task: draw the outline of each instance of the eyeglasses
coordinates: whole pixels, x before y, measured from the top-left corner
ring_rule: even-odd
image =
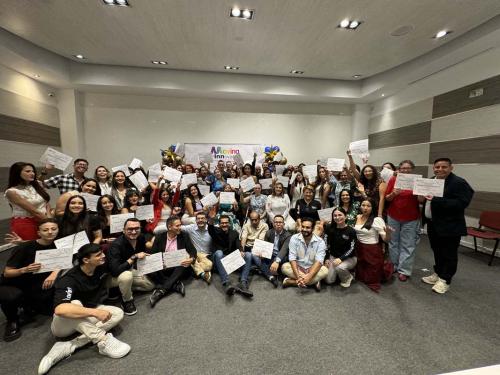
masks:
[[[88,167],[88,165],[84,163],[77,163],[79,164],[75,164],[75,166],[80,167]]]
[[[137,232],[141,230],[141,228],[139,227],[137,228],[127,228],[126,231],[129,232]]]

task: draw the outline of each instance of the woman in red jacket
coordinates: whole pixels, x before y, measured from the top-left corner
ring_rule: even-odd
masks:
[[[161,188],[161,180],[164,178],[160,176],[157,183],[150,183],[150,186],[153,188],[151,202],[154,206],[154,219],[146,225],[146,231],[155,234],[161,233],[167,231],[166,222],[169,217],[173,215],[173,210],[179,201],[180,193],[179,186],[173,195],[166,185]]]

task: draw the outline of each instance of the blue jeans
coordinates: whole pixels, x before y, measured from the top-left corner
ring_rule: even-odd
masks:
[[[218,250],[214,252],[213,257],[215,264],[217,270],[220,276],[223,285],[229,281],[229,276],[223,266],[221,260],[224,256],[222,250]],[[248,252],[245,252],[243,257],[245,261],[245,264],[242,269],[241,273],[240,280],[244,282],[248,282],[248,278],[250,270],[252,263],[252,254]]]
[[[272,259],[262,258],[256,255],[252,254],[253,263],[259,268],[264,276],[268,278],[272,276],[270,272],[270,265],[273,263],[275,256],[272,257]]]
[[[389,251],[391,260],[395,267],[395,270],[407,276],[411,276],[415,254],[416,247],[419,239],[420,229],[420,221],[419,219],[412,221],[398,221],[388,216],[387,220],[387,224],[394,229],[389,244]]]

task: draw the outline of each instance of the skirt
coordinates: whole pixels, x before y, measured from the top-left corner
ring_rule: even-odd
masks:
[[[356,245],[357,262],[356,269],[356,279],[364,283],[372,290],[378,293],[384,276],[384,257],[382,247],[380,243],[374,244],[363,244],[358,241]]]

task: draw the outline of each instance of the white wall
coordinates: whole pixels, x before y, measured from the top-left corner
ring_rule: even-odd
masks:
[[[83,110],[86,153],[92,168],[101,163],[110,167],[129,162],[134,157],[139,157],[147,166],[160,160],[160,150],[178,142],[185,143],[253,143],[280,146],[288,161],[294,163],[304,162],[313,163],[320,157],[343,157],[351,139],[351,118],[349,105],[252,102],[201,99],[97,94],[85,93],[83,103]],[[337,115],[342,110],[348,115]]]

